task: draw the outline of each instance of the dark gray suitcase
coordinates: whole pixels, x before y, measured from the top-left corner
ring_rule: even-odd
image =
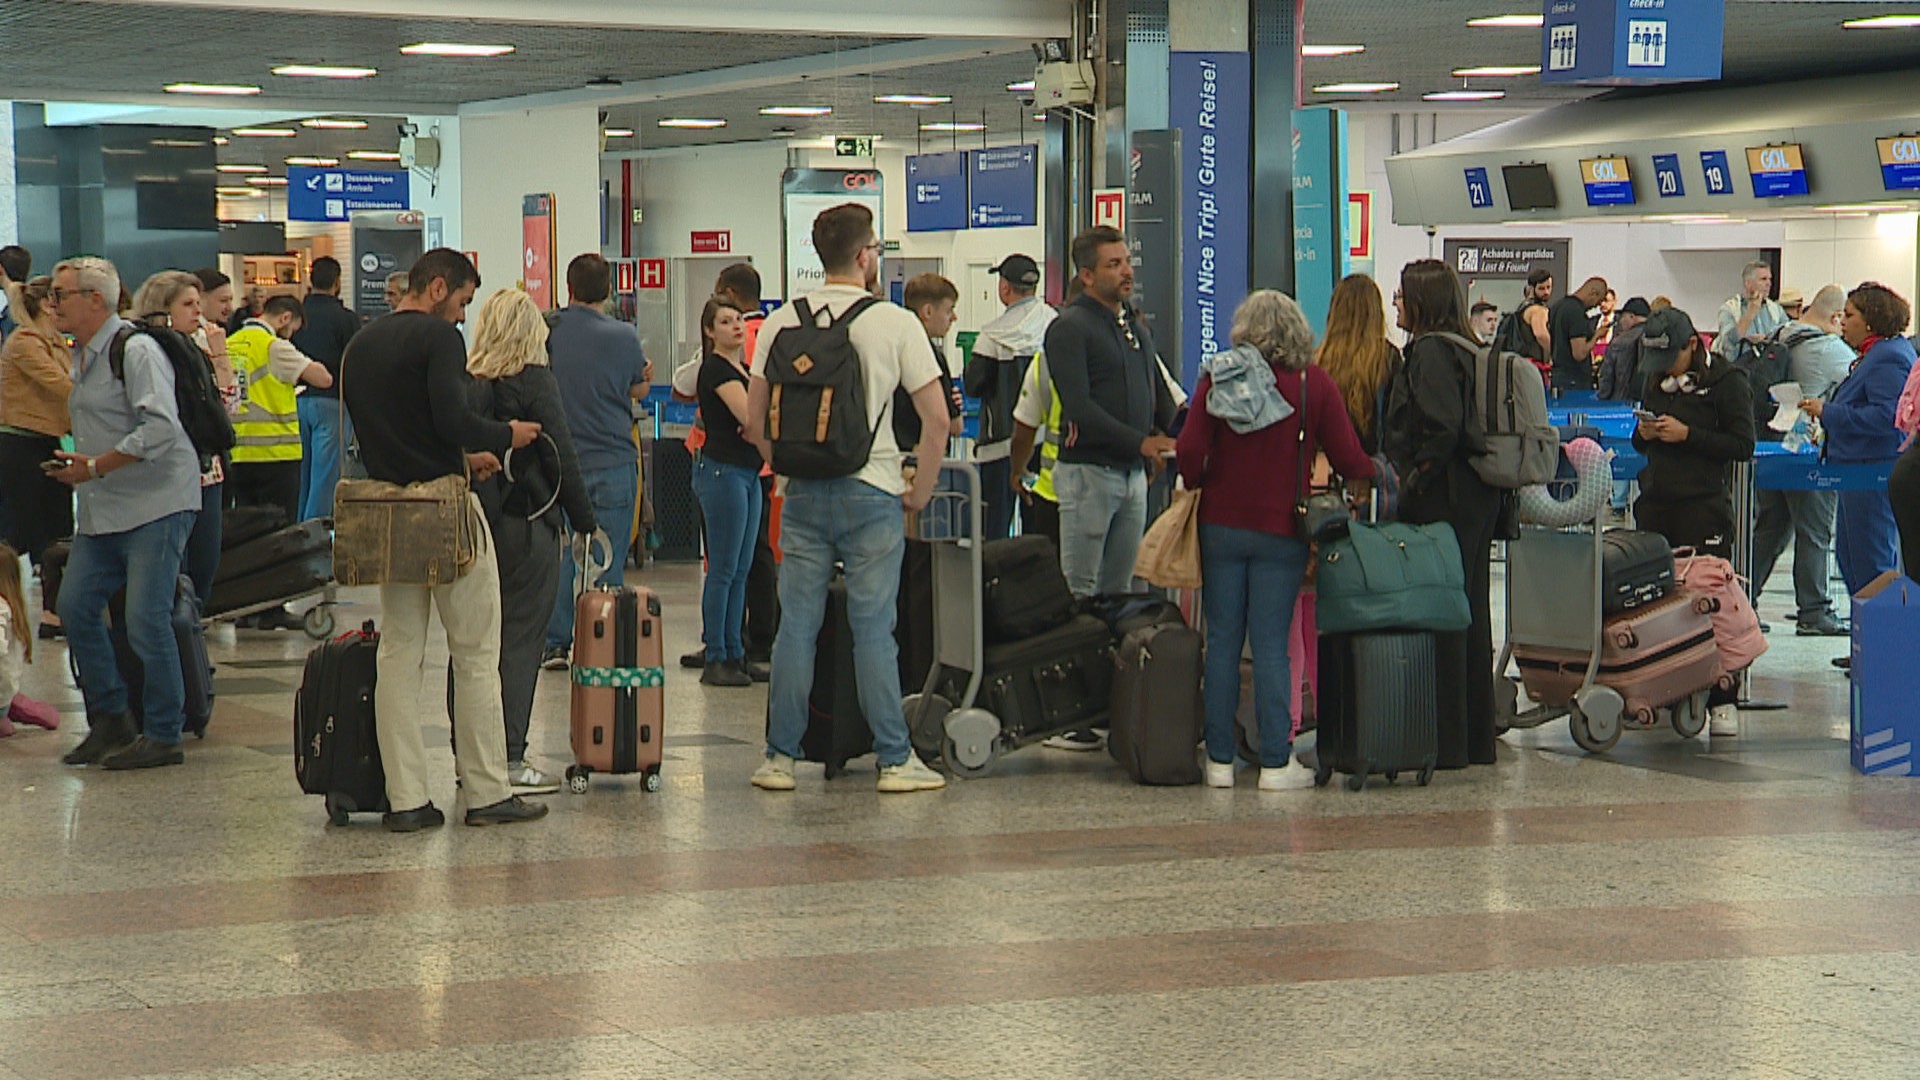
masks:
[[[301,556],[287,563],[241,577],[215,581],[207,613],[216,617],[247,607],[279,600],[288,600],[318,591],[332,579],[332,558],[329,550]]]
[[[1204,713],[1201,691],[1203,637],[1176,619],[1128,631],[1116,650],[1109,717],[1109,753],[1136,783],[1155,785],[1190,785],[1200,782],[1201,772],[1196,748],[1203,735]]]
[[[1058,551],[1052,540],[1038,536],[1024,536],[988,542],[980,549],[984,582],[983,610],[987,643],[1006,644],[1030,641],[1064,626],[1075,617],[1077,606],[1061,570]]]
[[[319,553],[331,556],[331,523],[324,519],[311,519],[224,549],[220,557],[215,577],[216,589],[222,583],[241,579]]]
[[[1434,635],[1430,632],[1385,632],[1322,636],[1319,655],[1319,708],[1316,783],[1324,786],[1336,771],[1349,774],[1348,789],[1362,791],[1370,774],[1383,773],[1391,783],[1402,772],[1415,772],[1421,786],[1429,783],[1437,763],[1437,685]]]
[[[1603,534],[1603,607],[1606,614],[1615,614],[1650,604],[1667,596],[1675,587],[1675,566],[1671,546],[1662,534],[1641,530],[1611,529]]]

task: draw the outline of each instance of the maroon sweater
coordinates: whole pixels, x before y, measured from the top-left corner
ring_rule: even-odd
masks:
[[[1201,523],[1292,536],[1297,532],[1294,514],[1300,475],[1301,374],[1275,368],[1277,387],[1296,412],[1281,422],[1242,436],[1205,409],[1211,381],[1202,376],[1178,442],[1178,468],[1188,488],[1204,490],[1199,513]],[[1306,371],[1306,450],[1309,466],[1316,451],[1325,453],[1337,474],[1350,479],[1372,479],[1373,463],[1363,451],[1335,382],[1322,369],[1309,365]]]

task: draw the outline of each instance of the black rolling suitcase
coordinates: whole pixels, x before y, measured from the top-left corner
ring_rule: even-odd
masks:
[[[895,636],[899,652],[898,666],[903,694],[914,694],[922,691],[935,660],[933,592],[934,592],[933,547],[931,542],[910,539],[906,543],[898,598]]]
[[[852,634],[848,617],[847,595],[844,577],[836,572],[830,584],[826,613],[817,639],[813,682],[808,704],[808,723],[801,741],[802,760],[823,763],[829,780],[845,771],[848,761],[872,753],[872,735],[858,699]]]
[[[287,513],[278,506],[232,506],[223,511],[221,526],[222,530],[221,541],[223,551],[242,546],[288,526]]]
[[[331,527],[325,520],[314,519],[283,528],[237,545],[223,547],[215,577],[215,586],[272,570],[276,567],[320,555],[331,557]]]
[[[981,553],[984,588],[983,606],[986,640],[990,643],[1026,642],[1063,626],[1073,618],[1078,608],[1062,573],[1057,548],[1051,540],[1040,536],[1024,536],[985,543]]]
[[[1116,649],[1109,716],[1108,751],[1136,783],[1159,785],[1192,785],[1201,780],[1197,748],[1203,735],[1204,713],[1201,692],[1203,637],[1176,618],[1128,630]]]
[[[314,648],[308,655],[294,706],[295,774],[304,792],[324,796],[331,824],[346,825],[350,812],[383,813],[388,810],[384,774],[376,732],[374,693],[377,677],[378,635],[371,620],[360,631],[350,632]]]
[[[218,616],[244,608],[297,597],[318,591],[332,579],[332,557],[330,549],[299,556],[288,562],[239,577],[216,581],[212,590],[208,613]]]
[[[1610,615],[1645,606],[1666,597],[1675,588],[1675,566],[1671,546],[1665,537],[1657,533],[1636,530],[1612,529],[1603,533],[1603,605],[1605,613]]]
[[[1362,790],[1369,775],[1383,772],[1391,782],[1402,772],[1414,773],[1422,786],[1429,782],[1437,763],[1437,685],[1434,635],[1429,632],[1380,632],[1322,636],[1319,653],[1319,709],[1316,784],[1327,784],[1335,771],[1348,774],[1348,788]]]
[[[1021,743],[1056,733],[1101,724],[1108,714],[1114,674],[1112,635],[1107,624],[1096,617],[1081,615],[1050,631],[1016,643],[988,645],[984,652],[984,677],[978,703],[997,717],[1006,735]],[[948,701],[958,700],[965,687],[965,676],[956,672],[944,688]]]
[[[184,690],[183,707],[183,732],[204,739],[213,711],[212,666],[210,662],[196,594],[189,579],[182,575],[178,580],[170,621],[178,651]],[[144,664],[133,650],[125,629],[125,592],[114,593],[109,603],[109,634],[120,675],[127,688],[129,709],[138,725],[144,723]]]

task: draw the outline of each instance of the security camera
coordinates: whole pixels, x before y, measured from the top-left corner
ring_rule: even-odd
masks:
[[[403,137],[409,137],[418,134],[419,129],[417,125],[411,122],[407,122],[403,121],[397,125],[398,134]]]
[[[1031,96],[1024,96],[1018,99],[1020,104],[1024,108],[1032,108],[1035,103],[1035,99]]]

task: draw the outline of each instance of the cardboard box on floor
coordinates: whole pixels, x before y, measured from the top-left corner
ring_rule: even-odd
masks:
[[[1915,744],[1920,734],[1920,666],[1912,662],[1920,653],[1920,583],[1890,570],[1856,593],[1852,600],[1851,671],[1851,763],[1856,770],[1867,775],[1915,776]]]

